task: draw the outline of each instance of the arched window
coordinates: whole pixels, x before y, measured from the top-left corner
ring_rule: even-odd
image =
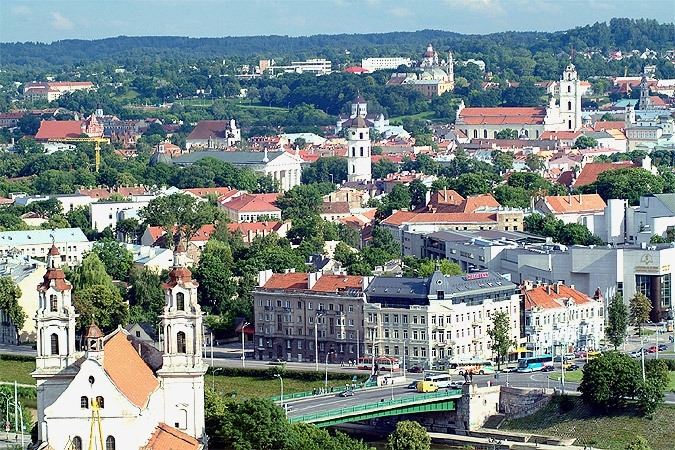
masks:
[[[104,398],[101,396],[97,396],[96,399],[97,404],[99,408],[104,408]]]
[[[88,409],[89,404],[88,403],[88,397],[86,396],[81,396],[80,403],[80,407],[83,409]]]
[[[484,138],[488,138],[488,132],[485,128],[483,131],[483,136]]]
[[[177,293],[176,298],[177,310],[184,311],[185,309],[185,300],[184,293]]]
[[[354,156],[356,156],[356,148],[354,147],[352,147],[352,156],[356,157]]]
[[[181,331],[180,330],[177,334],[177,350],[176,348],[177,353],[180,353],[185,354],[186,352],[186,340],[185,333]]]
[[[364,152],[363,147],[360,147],[360,156],[364,156]]]
[[[570,101],[568,101],[568,110],[572,111],[570,110],[572,110],[572,102]]]
[[[72,448],[75,450],[82,450],[82,440],[79,436],[75,436],[72,440]]]
[[[474,137],[473,135],[474,138],[478,138],[478,133],[477,129],[474,129],[473,133]]]
[[[106,449],[104,450],[115,450],[115,438],[112,436],[107,436],[105,445],[106,447]]]
[[[59,353],[59,339],[57,334],[53,333],[51,336],[51,355],[58,355]]]
[[[55,294],[51,294],[50,296],[50,300],[49,307],[50,312],[56,312],[58,304],[57,297]]]
[[[571,93],[571,87],[569,84],[567,87],[567,92],[570,93]]]
[[[360,137],[358,138],[362,140],[364,137],[363,132],[360,132],[359,135]]]
[[[356,174],[355,165],[352,165],[352,171],[353,175],[355,172]]]
[[[497,139],[498,132],[496,131],[494,131],[493,134],[495,139]]]
[[[572,120],[568,120],[568,129],[571,130],[572,130]]]

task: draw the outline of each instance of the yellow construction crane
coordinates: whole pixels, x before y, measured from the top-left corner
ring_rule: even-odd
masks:
[[[101,150],[100,145],[102,143],[110,143],[110,138],[84,137],[80,137],[78,138],[49,138],[47,142],[65,142],[63,143],[72,142],[95,142],[95,171],[99,172],[101,160],[100,151]]]
[[[100,414],[99,405],[97,400],[92,398],[91,402],[92,410],[90,430],[89,445],[88,450],[105,450],[103,439],[103,435],[102,431]],[[97,446],[94,437],[96,431],[98,432],[99,442],[100,446]]]

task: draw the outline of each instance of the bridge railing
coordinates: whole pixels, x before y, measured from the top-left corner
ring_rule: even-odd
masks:
[[[447,390],[443,392],[439,391],[435,393],[429,393],[403,397],[387,400],[383,400],[379,402],[369,403],[312,414],[308,414],[296,417],[292,417],[288,419],[291,423],[298,422],[308,422],[317,421],[334,417],[339,416],[351,415],[362,412],[379,409],[385,407],[415,403],[425,400],[429,400],[441,398],[446,398],[450,397],[455,398],[462,397],[462,389],[456,390]]]
[[[333,394],[341,392],[347,389],[343,386],[332,389],[332,391],[319,393],[317,390],[284,394],[283,399],[284,401],[288,400],[297,399],[316,396],[317,395]],[[363,383],[350,383],[349,388],[351,390],[356,390],[373,387],[377,387],[377,381],[371,381]],[[281,396],[278,395],[270,398],[272,401],[277,402],[281,400]]]

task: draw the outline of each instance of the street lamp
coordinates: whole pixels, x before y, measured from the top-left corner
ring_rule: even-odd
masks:
[[[324,388],[327,389],[328,385],[328,359],[331,354],[333,354],[332,350],[331,352],[326,352],[325,365],[325,381]]]
[[[213,368],[213,366],[212,365],[213,370],[212,371],[212,389],[215,393],[215,373],[220,370],[224,370],[223,369],[222,367]]]
[[[241,330],[242,336],[241,335],[242,343],[242,367],[245,367],[245,336],[244,331],[246,326],[250,325],[250,323],[245,321],[242,324]]]
[[[315,348],[315,371],[319,370],[318,346],[318,329],[317,325],[318,321],[318,318],[324,315],[323,311],[320,310],[316,312],[316,316],[314,322],[314,326]]]
[[[9,406],[11,398],[10,396],[3,393],[0,393],[2,396],[6,401],[6,409],[5,420],[8,425],[10,416],[9,415]],[[8,435],[9,431],[9,427],[6,427],[7,437],[6,435],[6,440],[9,441],[9,437]]]
[[[283,379],[281,375],[279,374],[274,374],[274,377],[276,377],[280,379],[281,390],[280,393],[280,402],[281,406],[284,410],[285,416],[287,416],[287,411],[285,406],[283,402]]]

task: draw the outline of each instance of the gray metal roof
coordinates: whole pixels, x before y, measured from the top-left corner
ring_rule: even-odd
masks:
[[[667,208],[675,215],[675,194],[671,193],[668,193],[664,194],[654,194],[652,195],[656,198]]]
[[[183,165],[193,164],[203,158],[208,157],[212,157],[222,161],[231,163],[236,166],[243,165],[254,165],[267,164],[262,160],[266,157],[264,152],[243,152],[237,151],[233,152],[227,151],[199,151],[179,156],[172,159],[174,164]],[[277,152],[267,152],[267,157],[270,162],[286,152],[281,151]]]
[[[516,289],[517,285],[506,279],[499,274],[494,272],[482,272],[451,276],[442,274],[440,271],[436,271],[431,277],[429,285],[429,294],[435,296],[437,291],[443,291],[446,298],[456,295],[465,295],[469,293],[475,294],[496,291],[502,291],[506,289]]]
[[[418,277],[411,278],[395,277],[388,277],[378,276],[374,278],[365,291],[368,297],[375,297],[416,298],[426,299],[428,292],[427,283],[428,285],[428,278]]]
[[[87,238],[80,228],[61,228],[63,229],[15,231],[10,231],[0,232],[0,247],[11,247],[27,245],[45,245],[54,243],[77,242],[89,242]]]

